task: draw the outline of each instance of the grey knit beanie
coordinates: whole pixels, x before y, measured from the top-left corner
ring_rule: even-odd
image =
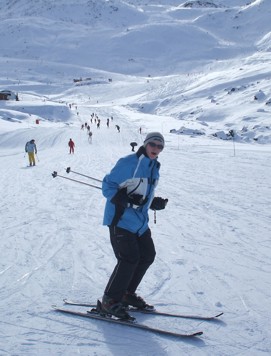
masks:
[[[144,147],[146,147],[146,146],[149,142],[153,142],[155,140],[161,142],[162,145],[165,146],[165,143],[164,138],[162,134],[158,132],[152,132],[148,133],[144,141]]]

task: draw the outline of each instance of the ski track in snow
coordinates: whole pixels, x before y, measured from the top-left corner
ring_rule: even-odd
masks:
[[[237,156],[233,157],[231,150],[224,147],[208,147],[192,146],[187,140],[178,151],[174,143],[169,144],[162,154],[161,182],[157,189],[158,195],[170,198],[167,209],[157,213],[157,224],[150,213],[150,222],[157,251],[157,258],[142,283],[139,291],[158,306],[174,311],[174,306],[188,313],[192,310],[203,314],[222,309],[225,313],[223,321],[211,324],[198,321],[155,319],[156,325],[179,330],[203,329],[205,333],[204,341],[184,342],[180,346],[170,339],[162,342],[168,346],[164,346],[154,337],[148,337],[151,343],[145,343],[149,354],[173,354],[181,350],[189,354],[205,355],[213,352],[224,355],[225,339],[220,349],[219,342],[228,328],[232,329],[226,340],[227,354],[238,354],[239,350],[252,348],[260,353],[262,343],[268,344],[268,332],[262,329],[270,320],[265,306],[260,301],[270,297],[269,286],[270,263],[269,259],[268,232],[269,211],[263,209],[269,202],[268,172],[270,168],[267,153],[260,151],[248,151],[240,145]],[[115,262],[108,239],[108,231],[101,224],[104,201],[99,190],[65,180],[60,177],[52,178],[51,173],[55,170],[63,176],[93,183],[89,180],[64,171],[67,167],[101,179],[120,156],[130,152],[128,141],[134,139],[134,127],[132,123],[124,127],[125,135],[103,127],[94,134],[92,146],[87,142],[86,133],[81,131],[79,125],[67,129],[66,135],[57,131],[53,140],[51,130],[37,129],[30,134],[44,137],[44,145],[37,154],[40,160],[35,168],[26,168],[24,154],[7,151],[0,159],[2,168],[1,182],[3,229],[0,251],[11,251],[1,263],[0,278],[2,287],[0,297],[6,337],[15,327],[21,351],[40,348],[47,352],[54,352],[56,345],[61,352],[69,354],[71,349],[75,352],[77,346],[83,349],[103,342],[106,349],[110,344],[110,354],[117,350],[121,354],[127,353],[126,343],[136,338],[143,347],[145,336],[137,331],[122,334],[122,328],[112,328],[101,323],[87,323],[75,318],[65,318],[50,311],[50,306],[68,296],[94,301],[102,295],[103,289]],[[68,154],[67,141],[70,135],[76,141],[75,156]],[[154,320],[144,315],[137,318],[147,323]],[[46,147],[46,134],[54,144]],[[166,174],[173,167],[176,174]]]

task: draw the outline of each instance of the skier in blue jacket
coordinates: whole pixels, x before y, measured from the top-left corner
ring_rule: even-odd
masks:
[[[119,318],[126,319],[131,318],[125,309],[129,305],[137,308],[146,309],[154,308],[148,305],[142,298],[135,293],[137,288],[150,265],[153,263],[156,254],[154,244],[151,235],[151,231],[148,225],[148,212],[149,208],[153,210],[160,210],[165,208],[168,200],[160,197],[154,197],[154,190],[158,183],[160,164],[157,160],[159,154],[164,148],[164,137],[158,132],[152,132],[147,135],[143,146],[135,153],[119,159],[114,168],[104,177],[102,185],[102,191],[107,200],[104,213],[104,219],[103,223],[109,227],[111,245],[117,259],[117,263],[105,289],[101,305],[102,311]]]
[[[28,153],[29,160],[29,164],[30,166],[34,166],[36,165],[35,158],[35,154],[37,154],[37,149],[34,138],[28,142],[26,143],[25,148],[25,152]]]

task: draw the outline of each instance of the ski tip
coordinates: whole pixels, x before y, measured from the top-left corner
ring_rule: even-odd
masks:
[[[203,335],[203,331],[199,331],[195,332],[186,334],[179,334],[179,336],[182,337],[192,338],[197,337]],[[178,334],[176,335],[177,337],[178,335]]]
[[[215,314],[215,318],[222,316],[224,313],[225,312],[222,312],[216,315]]]

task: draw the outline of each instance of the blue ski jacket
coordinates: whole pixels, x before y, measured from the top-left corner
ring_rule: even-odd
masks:
[[[139,148],[138,152],[129,155],[120,159],[119,160],[109,174],[104,177],[102,185],[102,190],[103,194],[107,199],[105,207],[103,224],[109,226],[110,226],[118,213],[118,206],[112,203],[111,200],[121,188],[127,188],[127,194],[138,194],[143,196],[144,204],[139,206],[133,205],[123,209],[121,216],[117,220],[116,226],[138,234],[140,237],[148,228],[148,223],[149,219],[148,214],[148,210],[152,202],[154,195],[154,191],[158,183],[160,164],[156,159],[152,160],[148,158],[144,147],[143,146]]]
[[[25,148],[25,152],[31,153],[32,152],[38,153],[37,152],[37,148],[35,143],[31,141],[30,141],[26,143]]]

